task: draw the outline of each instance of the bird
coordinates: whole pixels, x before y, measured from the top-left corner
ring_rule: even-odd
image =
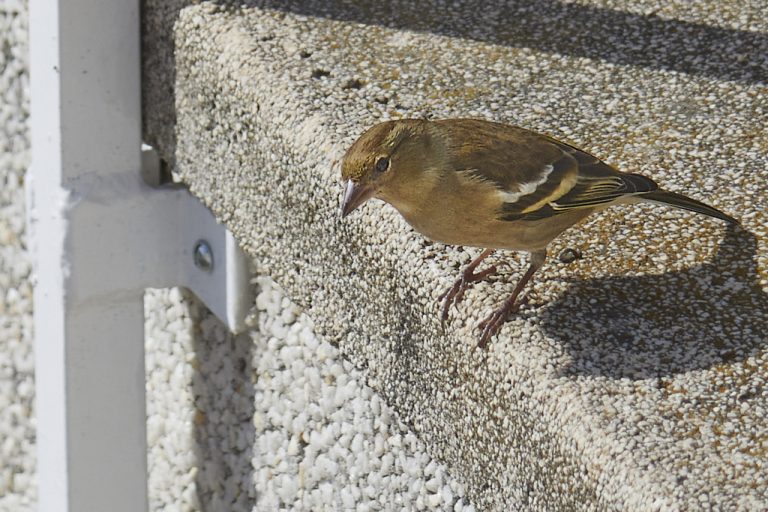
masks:
[[[457,118],[432,120],[407,118],[381,122],[369,128],[351,145],[342,158],[341,177],[345,183],[341,211],[342,219],[373,198],[380,199],[394,207],[414,229],[429,239],[446,244],[481,248],[482,252],[466,266],[454,283],[438,300],[442,302],[440,317],[443,326],[452,305],[459,304],[470,285],[498,273],[497,265],[478,271],[482,261],[498,250],[528,252],[530,264],[510,295],[478,327],[481,331],[477,347],[484,348],[507,320],[526,301],[519,298],[526,285],[546,261],[548,245],[563,232],[594,213],[616,204],[655,203],[695,212],[737,225],[736,219],[708,205],[679,193],[664,190],[646,176],[620,171],[588,152],[549,136],[521,127],[483,119]]]

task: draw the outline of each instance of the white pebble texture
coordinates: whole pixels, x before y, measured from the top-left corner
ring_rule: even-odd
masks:
[[[268,278],[261,278],[249,335],[233,336],[188,293],[177,290],[151,290],[145,295],[150,483],[151,510],[269,511],[274,510],[475,510],[465,496],[463,486],[450,476],[444,466],[433,461],[416,435],[398,420],[392,410],[365,383],[365,374],[340,357],[338,350],[315,335],[311,322]]]
[[[146,379],[147,399],[147,428],[150,510],[196,511],[200,509],[195,478],[199,464],[196,458],[192,437],[195,414],[194,395],[191,385],[195,358],[195,333],[198,328],[192,317],[196,310],[194,298],[182,290],[175,289],[147,290],[144,300],[145,318]]]
[[[30,260],[25,251],[25,224],[24,175],[29,162],[30,148],[28,125],[29,116],[27,11],[26,2],[18,0],[3,0],[0,4],[0,511],[22,512],[33,509],[36,498],[35,480],[34,363],[32,348],[32,291],[30,281]]]

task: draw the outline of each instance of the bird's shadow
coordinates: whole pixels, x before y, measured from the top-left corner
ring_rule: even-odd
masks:
[[[569,353],[569,363],[561,369],[561,375],[638,379],[670,377],[684,372],[711,368],[717,365],[743,361],[764,348],[768,341],[768,298],[759,285],[757,270],[757,242],[753,235],[739,228],[729,228],[712,261],[677,272],[629,277],[608,277],[573,282],[559,300],[541,310],[541,327],[548,336],[558,341]]]

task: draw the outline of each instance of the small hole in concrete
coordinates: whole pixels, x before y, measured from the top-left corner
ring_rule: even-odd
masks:
[[[354,78],[353,79],[346,80],[348,81],[343,85],[343,89],[354,89],[358,90],[362,88],[364,84],[363,83],[360,79]]]
[[[565,248],[559,255],[559,261],[565,264],[569,264],[577,260],[582,258],[582,254],[580,250],[572,248]]]

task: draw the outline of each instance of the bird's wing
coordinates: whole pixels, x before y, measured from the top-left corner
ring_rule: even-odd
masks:
[[[467,120],[462,126],[464,133],[454,135],[453,140],[458,141],[453,149],[461,165],[460,173],[463,179],[480,180],[490,183],[496,188],[500,203],[499,218],[503,220],[537,220],[557,215],[573,209],[589,208],[613,202],[625,196],[647,193],[658,188],[653,181],[643,176],[619,172],[593,155],[550,137],[513,126]]]
[[[520,208],[513,203],[504,205],[502,218],[506,220],[535,220],[552,216],[572,209],[589,208],[613,202],[623,197],[641,194],[657,190],[658,186],[654,181],[641,175],[624,173],[620,172],[589,153],[549,137],[543,137],[551,144],[556,146],[561,152],[561,160],[571,159],[571,176],[575,175],[575,179],[559,180],[562,185],[556,192],[540,199],[533,207]],[[558,181],[557,177],[551,179]]]

